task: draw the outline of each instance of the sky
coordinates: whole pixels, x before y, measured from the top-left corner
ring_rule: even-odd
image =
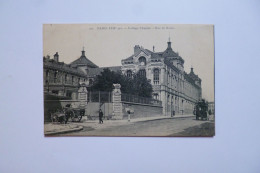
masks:
[[[121,66],[121,60],[126,58],[132,55],[134,50],[134,45],[139,45],[146,49],[153,50],[153,45],[155,48],[155,52],[161,52],[166,49],[169,38],[172,43],[173,50],[178,53],[185,60],[184,67],[185,71],[189,73],[192,66],[196,75],[197,73],[202,80],[202,97],[210,101],[214,101],[214,25],[176,25],[162,24],[158,25],[154,24],[43,24],[43,56],[50,55],[52,59],[54,54],[58,52],[60,56],[59,60],[62,62],[69,63],[80,57],[83,46],[86,53],[87,58],[100,67],[117,66]]]

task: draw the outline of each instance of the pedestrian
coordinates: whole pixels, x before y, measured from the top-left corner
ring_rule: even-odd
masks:
[[[99,123],[101,124],[102,123],[103,125],[103,119],[102,121],[103,115],[103,113],[101,109],[99,111]]]
[[[129,108],[127,111],[128,115],[128,122],[130,122],[130,118],[131,114],[130,116],[131,112]]]

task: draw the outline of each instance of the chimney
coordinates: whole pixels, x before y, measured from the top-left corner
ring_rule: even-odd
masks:
[[[55,55],[54,53],[54,61],[59,62],[59,56],[57,51]]]
[[[155,46],[153,46],[153,52],[155,52]]]
[[[189,73],[195,73],[193,71],[193,67],[191,67],[191,72]]]
[[[140,46],[139,45],[135,45],[134,50],[134,54],[138,52],[139,49],[140,51]]]

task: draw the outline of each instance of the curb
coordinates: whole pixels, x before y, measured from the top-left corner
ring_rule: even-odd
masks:
[[[45,137],[47,135],[52,135],[65,133],[79,131],[83,129],[83,126],[79,126],[76,128],[65,130],[58,131],[52,132],[46,132],[44,133]]]
[[[165,119],[171,119],[184,118],[192,117],[195,115],[191,115],[187,116],[183,116],[169,117],[160,117],[153,119],[144,120],[136,121],[131,121],[134,122],[138,122],[151,121]]]

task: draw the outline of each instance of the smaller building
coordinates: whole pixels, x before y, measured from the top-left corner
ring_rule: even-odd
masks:
[[[84,82],[88,84],[89,82],[87,75],[88,73],[88,69],[91,68],[97,68],[98,66],[96,65],[88,59],[85,55],[85,51],[83,50],[81,56],[70,64],[68,64],[59,61],[59,56],[57,51],[54,55],[54,57],[52,60],[49,56],[43,57],[44,75],[44,92],[47,93],[60,96],[65,96],[70,98],[74,100],[78,98],[77,94],[79,86],[80,83]]]

